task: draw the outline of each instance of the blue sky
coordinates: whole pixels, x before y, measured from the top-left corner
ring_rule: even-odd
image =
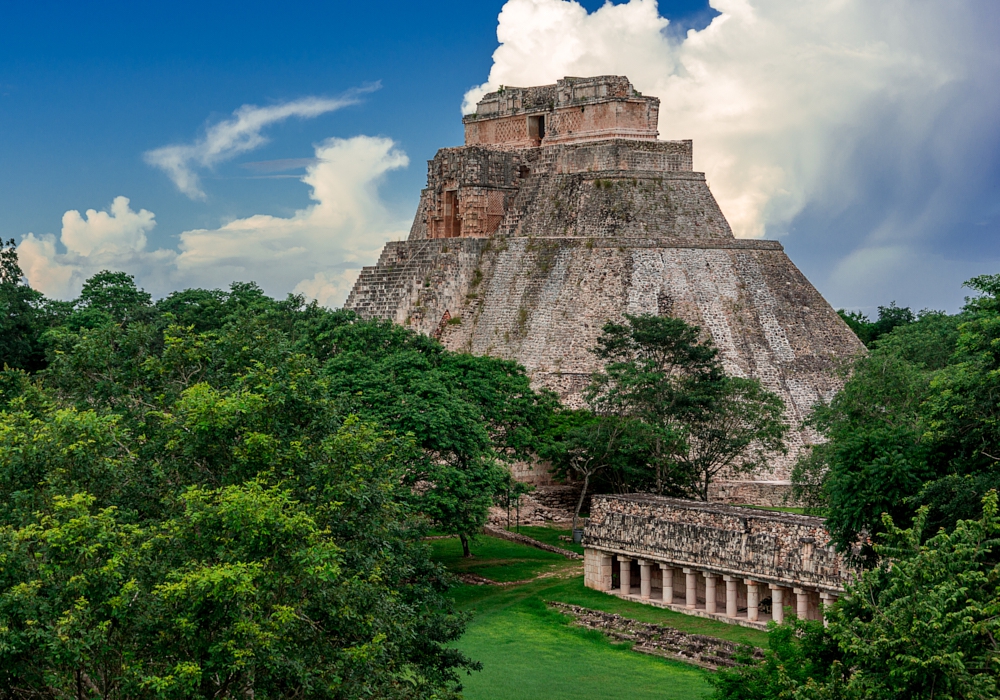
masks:
[[[83,257],[66,258],[59,239],[66,211],[109,210],[115,197],[128,197],[131,210],[150,212],[156,226],[136,224],[147,249],[176,250],[182,232],[203,229],[202,242],[225,223],[259,215],[288,219],[311,205],[310,188],[299,179],[326,139],[366,136],[392,140],[372,160],[406,153],[356,176],[373,196],[370,210],[357,214],[353,236],[371,220],[382,237],[361,250],[346,244],[330,252],[329,268],[343,271],[345,280],[387,238],[408,227],[426,174],[424,163],[440,147],[461,144],[460,108],[464,93],[495,75],[538,80],[576,68],[629,74],[661,87],[672,104],[692,103],[661,121],[661,138],[695,137],[696,166],[704,169],[738,233],[781,239],[792,257],[834,304],[869,308],[893,299],[905,304],[954,308],[961,300],[960,282],[972,274],[1000,270],[1000,152],[996,100],[983,89],[997,60],[997,13],[989,4],[971,2],[942,19],[928,13],[898,21],[864,14],[863,3],[842,18],[802,18],[789,0],[763,0],[752,7],[773,30],[759,37],[761,52],[741,56],[719,46],[753,46],[752,29],[727,40],[721,31],[737,32],[743,0],[718,0],[714,4],[731,23],[708,27],[719,13],[704,2],[633,0],[614,14],[592,0],[581,3],[589,15],[560,0],[517,0],[499,24],[509,47],[541,30],[513,10],[529,6],[561,14],[533,55],[494,57],[502,2],[372,3],[5,3],[0,35],[0,237],[53,234],[66,296],[80,280],[65,270],[91,271]],[[275,106],[310,97],[335,98],[377,83],[354,104],[310,118],[290,118],[264,127],[265,144],[198,170],[205,199],[187,197],[143,154],[168,145],[193,143],[243,105]],[[769,44],[786,42],[789,56],[803,56],[803,47],[842,44],[845,36],[867,46],[888,46],[874,68],[844,60],[814,67],[852,107],[802,114],[778,125],[774,115],[797,112],[787,107],[816,101],[794,60],[774,65]],[[158,295],[184,284],[225,285],[224,274],[262,280],[269,292],[282,295],[296,285],[293,273],[272,278],[265,257],[210,273],[211,259],[189,275],[164,274],[170,254],[120,262]],[[741,122],[766,124],[735,135],[731,122],[712,122],[719,105],[746,102]],[[648,64],[659,62],[658,74],[622,56],[645,37],[652,42]],[[575,33],[588,54],[560,64],[551,55]],[[919,71],[900,69],[913,46],[927,64]],[[712,87],[740,80],[743,88],[724,98],[712,96]],[[834,27],[804,40],[800,22]],[[709,68],[707,83],[691,82],[698,65]],[[926,105],[931,94],[923,123],[911,105]],[[760,71],[737,74],[755,61],[760,56]],[[735,169],[722,155],[728,150],[738,155]],[[890,28],[873,36],[872,21]],[[858,90],[874,74],[882,81]],[[689,27],[701,38],[684,40]]]

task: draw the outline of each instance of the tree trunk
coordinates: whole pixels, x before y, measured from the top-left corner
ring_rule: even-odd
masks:
[[[585,476],[581,492],[574,514],[572,527],[575,531],[577,528],[577,523],[581,509],[585,499],[585,495],[587,491],[590,474],[588,471]]]
[[[459,535],[463,550],[463,557],[468,558],[472,558],[472,556],[469,545],[469,541],[468,536],[464,533],[460,533]]]

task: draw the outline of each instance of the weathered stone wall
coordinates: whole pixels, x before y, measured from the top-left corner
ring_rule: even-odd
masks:
[[[467,301],[465,297],[477,272],[482,250],[488,244],[488,240],[472,238],[461,239],[439,239],[386,243],[377,265],[363,268],[345,304],[345,308],[353,309],[364,318],[385,318],[427,334],[441,335],[442,323],[454,318],[453,324],[461,322],[460,314]]]
[[[590,518],[584,533],[584,546],[605,552],[666,562],[677,567],[689,567],[786,586],[807,586],[839,592],[854,574],[835,551],[821,518],[811,517],[645,495],[624,496],[595,496],[592,501]],[[604,581],[609,563],[596,553],[585,557],[599,583]],[[683,584],[675,577],[675,585]]]
[[[526,88],[508,87],[485,96],[478,104],[476,112],[463,118],[466,145],[487,145],[497,149],[518,149],[612,138],[656,141],[659,101],[656,97],[644,97],[635,91],[627,79],[619,76],[602,76],[595,78],[564,78],[555,85]]]
[[[728,240],[703,241],[597,237],[592,239],[564,238],[494,238],[485,249],[475,278],[480,280],[458,311],[463,324],[446,328],[441,340],[452,349],[515,359],[525,365],[535,385],[553,388],[569,405],[582,406],[582,391],[599,364],[591,352],[605,323],[629,313],[669,314],[702,327],[720,350],[725,367],[730,374],[757,378],[786,402],[786,420],[794,427],[788,456],[775,456],[770,471],[756,476],[757,481],[787,481],[798,448],[819,438],[797,428],[817,401],[830,399],[840,384],[834,371],[839,361],[860,349],[860,343],[788,259],[777,242]],[[757,496],[750,503],[780,504]],[[767,490],[777,497],[778,488]]]

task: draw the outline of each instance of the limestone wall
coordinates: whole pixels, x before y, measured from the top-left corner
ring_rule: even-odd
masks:
[[[661,561],[680,567],[689,567],[781,585],[796,586],[803,585],[839,592],[854,573],[833,549],[821,518],[811,517],[645,495],[593,496],[590,519],[585,529],[583,546],[606,552]],[[584,560],[601,579],[610,574],[607,562],[592,554]]]
[[[720,350],[727,373],[756,378],[786,401],[786,419],[794,426],[789,456],[774,458],[770,472],[758,475],[755,480],[786,481],[800,445],[818,437],[796,428],[818,400],[829,400],[840,385],[835,370],[838,362],[860,349],[860,343],[795,267],[776,242],[727,240],[707,241],[619,238],[510,238],[490,241],[479,262],[479,282],[458,312],[464,321],[447,329],[441,339],[451,349],[515,359],[525,365],[535,384],[555,389],[569,405],[582,406],[582,391],[600,365],[591,353],[605,323],[629,313],[670,314],[702,327]],[[773,498],[756,497],[748,502],[774,503]]]
[[[644,97],[634,90],[628,79],[620,76],[600,76],[593,78],[565,78],[554,85],[525,88],[507,87],[487,95],[478,103],[476,112],[463,118],[466,145],[487,145],[498,150],[530,148],[540,146],[615,138],[656,141],[659,101],[656,97]]]

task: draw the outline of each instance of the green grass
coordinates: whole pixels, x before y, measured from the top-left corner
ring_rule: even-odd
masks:
[[[470,657],[483,661],[483,670],[463,678],[467,700],[525,700],[539,698],[550,700],[602,700],[622,694],[633,700],[693,699],[706,697],[711,691],[705,672],[688,665],[632,652],[626,645],[613,645],[603,635],[569,625],[566,617],[547,609],[539,600],[529,600],[477,616],[458,645]]]
[[[559,539],[559,535],[570,536],[572,531],[569,529],[563,529],[547,526],[522,526],[518,529],[513,527],[509,528],[511,532],[518,532],[541,542],[547,544],[578,553],[583,554],[583,547],[573,542],[567,542]]]
[[[483,662],[483,670],[463,677],[467,700],[523,700],[542,698],[557,700],[602,700],[623,692],[632,700],[705,698],[712,692],[708,672],[688,664],[633,652],[627,644],[613,644],[602,634],[573,626],[570,618],[545,606],[547,601],[558,601],[616,613],[638,620],[667,625],[683,631],[762,646],[766,645],[765,633],[620,599],[583,587],[582,562],[512,542],[481,535],[473,543],[474,559],[463,559],[458,539],[430,540],[436,559],[455,572],[472,572],[499,581],[515,581],[550,574],[516,586],[457,586],[451,593],[458,608],[472,614],[471,622],[456,646],[473,659]],[[556,544],[560,531],[553,528],[520,528],[525,535]]]
[[[467,559],[462,556],[461,544],[457,538],[429,541],[434,559],[442,563],[450,570],[456,573],[473,573],[498,582],[509,582],[530,579],[540,574],[559,570],[575,563],[558,554],[549,552],[488,536],[478,536],[471,543],[473,558]]]
[[[568,578],[548,578],[511,588],[499,588],[491,586],[460,586],[453,589],[452,595],[458,607],[476,615],[489,613],[496,609],[521,604],[527,601],[558,601],[613,613],[644,622],[666,625],[687,633],[705,635],[740,643],[746,643],[766,648],[767,637],[764,631],[737,626],[626,600],[587,588],[583,584],[583,576],[579,575]]]

